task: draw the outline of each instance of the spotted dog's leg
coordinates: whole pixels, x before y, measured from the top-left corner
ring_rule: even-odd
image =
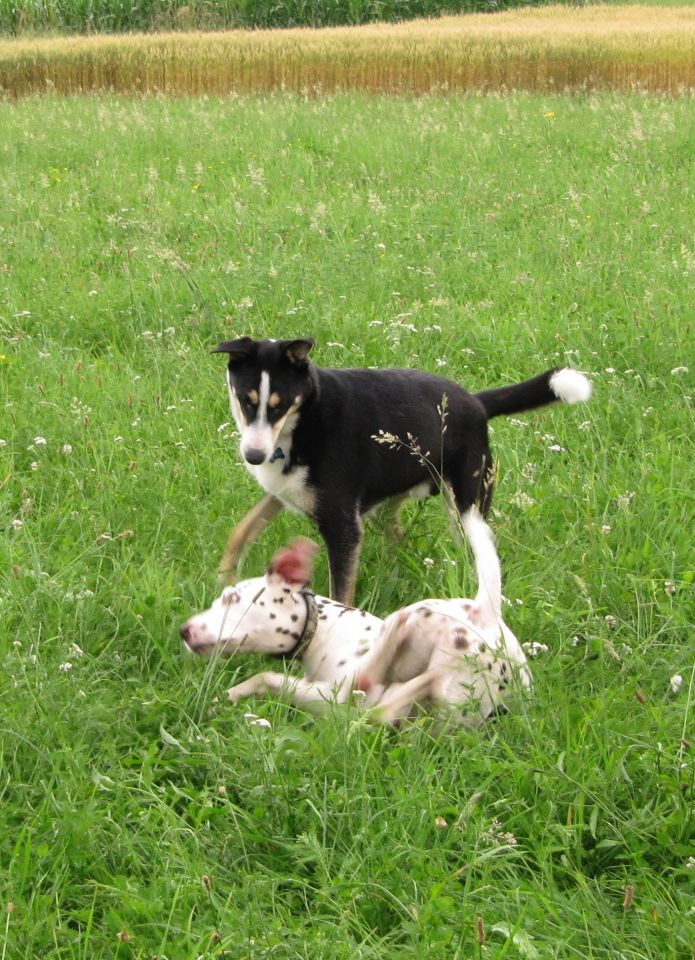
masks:
[[[256,539],[270,520],[283,510],[283,504],[270,494],[266,494],[233,530],[229,537],[219,568],[218,578],[221,584],[233,583],[236,579],[239,561],[245,547]]]
[[[372,710],[372,717],[378,722],[389,724],[393,724],[410,716],[413,706],[417,702],[428,701],[436,698],[438,685],[441,679],[441,670],[429,670],[405,682],[392,685],[386,688],[385,694]]]
[[[261,697],[278,694],[287,697],[297,704],[320,707],[333,702],[344,703],[350,694],[350,686],[347,682],[339,686],[332,682],[313,682],[276,672],[266,671],[257,674],[228,690],[228,699],[232,702],[237,702],[242,699],[255,696]]]

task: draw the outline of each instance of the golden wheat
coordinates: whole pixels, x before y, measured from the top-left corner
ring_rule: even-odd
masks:
[[[436,90],[499,89],[548,90],[639,87],[649,90],[675,91],[695,86],[695,8],[599,7],[584,8],[548,7],[489,14],[340,28],[82,37],[0,41],[0,90],[7,96],[23,96],[48,91],[64,93],[104,91],[182,94],[223,94],[284,90],[306,92],[356,90],[385,93],[422,93]]]

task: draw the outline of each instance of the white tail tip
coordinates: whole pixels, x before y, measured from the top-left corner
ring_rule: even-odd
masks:
[[[578,371],[568,368],[564,368],[555,372],[551,377],[549,383],[551,390],[560,401],[568,403],[586,402],[590,399],[592,391],[592,384],[586,376]]]

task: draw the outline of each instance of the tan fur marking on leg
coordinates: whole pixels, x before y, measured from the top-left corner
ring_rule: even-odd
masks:
[[[282,511],[283,505],[272,495],[268,494],[262,498],[233,530],[230,535],[219,566],[219,578],[222,583],[232,583],[236,578],[239,561],[245,547],[255,541],[269,521]]]

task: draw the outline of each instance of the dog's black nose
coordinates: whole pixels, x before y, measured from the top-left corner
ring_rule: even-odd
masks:
[[[180,629],[180,634],[184,641],[188,642],[190,635],[190,629],[191,631],[190,625],[184,624]]]
[[[253,465],[259,465],[263,463],[266,458],[266,455],[264,451],[256,448],[252,448],[245,451],[244,455],[247,462]]]

